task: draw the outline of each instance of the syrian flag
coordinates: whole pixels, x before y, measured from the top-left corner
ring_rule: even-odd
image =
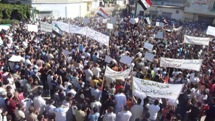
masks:
[[[138,2],[144,10],[147,10],[150,6],[151,8],[152,4],[151,0],[138,0]]]
[[[98,15],[106,19],[107,19],[109,15],[108,15],[101,7],[97,13]]]
[[[62,37],[63,33],[63,32],[56,23],[55,25],[54,23],[53,30],[52,32],[56,35],[60,37]]]
[[[144,21],[146,24],[151,25],[151,22],[149,17],[146,17],[144,20]]]

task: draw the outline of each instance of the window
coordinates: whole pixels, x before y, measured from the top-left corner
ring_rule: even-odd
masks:
[[[212,11],[215,11],[215,1],[212,8]]]

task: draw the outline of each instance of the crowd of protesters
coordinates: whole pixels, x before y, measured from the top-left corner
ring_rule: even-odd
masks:
[[[215,37],[209,36],[213,39],[208,46],[183,44],[183,38],[185,34],[200,37],[209,37],[205,33],[207,25],[203,23],[193,22],[184,22],[170,19],[166,19],[165,23],[165,27],[156,27],[154,22],[164,22],[162,17],[156,17],[151,20],[152,24],[148,25],[144,23],[144,19],[140,18],[138,23],[134,24],[129,23],[130,17],[118,18],[113,30],[108,30],[105,23],[98,17],[92,17],[90,22],[87,26],[102,33],[110,36],[110,42],[109,47],[102,45],[91,39],[81,35],[65,33],[60,37],[56,36],[55,34],[41,31],[35,32],[29,32],[26,28],[25,24],[37,24],[41,21],[51,23],[52,20],[45,19],[35,22],[22,22],[12,25],[8,31],[2,30],[0,34],[2,42],[1,46],[0,67],[0,121],[61,121],[180,121],[200,121],[201,117],[205,117],[205,121],[215,121]],[[134,58],[132,76],[146,80],[152,80],[157,82],[175,84],[184,84],[184,88],[176,101],[164,99],[148,97],[141,94],[140,96],[132,95],[132,78],[127,78],[124,80],[117,80],[110,78],[104,76],[106,65],[112,69],[120,72],[130,67],[119,62],[121,55],[127,55]],[[169,68],[163,68],[159,66],[160,57],[164,57],[180,59],[204,59],[200,72],[189,70],[185,70]],[[156,55],[152,63],[144,59],[144,55],[147,51],[143,46],[146,41],[154,45],[152,53]],[[83,26],[82,18],[70,19],[61,19],[56,20],[68,23]],[[19,62],[15,62],[12,69],[9,59],[14,55],[19,55],[25,59]],[[153,36],[159,31],[164,31],[164,39],[157,39]],[[176,27],[183,26],[182,30],[177,32],[165,30],[172,30],[173,22]],[[104,59],[107,54],[114,59],[111,63],[107,64]],[[71,53],[67,55],[62,50],[66,50]]]

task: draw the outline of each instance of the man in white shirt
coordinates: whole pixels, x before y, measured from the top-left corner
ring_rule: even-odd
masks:
[[[62,105],[59,107],[54,109],[50,109],[49,111],[50,113],[54,113],[55,115],[55,121],[66,121],[66,113],[69,109],[69,107],[64,105]]]
[[[125,94],[124,94],[122,89],[119,89],[119,91],[115,96],[116,105],[115,106],[115,113],[117,113],[122,110],[122,109],[126,104],[126,98]]]
[[[103,120],[104,121],[116,121],[116,114],[112,111],[114,111],[114,108],[110,106],[109,108],[108,106],[108,110],[106,114],[104,115]]]
[[[124,109],[121,111],[117,113],[117,117],[116,118],[117,120],[115,121],[129,121],[132,115],[132,114],[129,110],[127,106],[124,106]]]
[[[91,89],[91,95],[95,97],[97,99],[95,100],[100,100],[102,92],[99,90],[97,85],[95,86],[93,86],[95,87]]]
[[[155,100],[154,103],[155,104],[147,105],[148,111],[150,114],[150,118],[148,118],[152,121],[156,121],[158,113],[158,112],[160,109],[159,104],[158,106],[159,102],[158,100]]]
[[[38,96],[34,97],[33,101],[34,107],[35,109],[40,111],[40,115],[41,114],[45,111],[46,102],[42,97],[42,95],[41,97],[43,90],[42,92],[42,88],[38,88]]]
[[[141,99],[138,99],[137,102],[137,104],[133,105],[131,108],[131,110],[132,116],[130,121],[134,121],[138,118],[142,119],[141,118],[143,113],[143,105],[141,105],[141,101],[142,103]]]
[[[92,79],[93,73],[90,68],[89,65],[85,71],[84,69],[84,72],[86,77],[86,81],[88,81],[88,82]]]
[[[25,114],[28,114],[28,110],[31,105],[32,105],[33,101],[29,98],[28,99],[28,94],[26,93],[24,93],[24,97],[26,97],[21,101],[25,108]]]
[[[96,100],[96,97],[93,96],[92,99],[93,97],[91,104],[90,105],[92,110],[94,107],[97,108],[98,112],[100,112],[100,109],[102,105],[101,102]]]
[[[99,68],[99,64],[96,63],[92,70],[94,76],[95,75],[98,79],[100,76],[101,69]]]

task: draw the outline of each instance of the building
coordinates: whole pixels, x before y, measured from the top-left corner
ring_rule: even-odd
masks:
[[[32,7],[36,9],[38,12],[38,17],[40,18],[49,17],[60,18],[58,17],[71,18],[80,17],[84,17],[89,14],[92,10],[98,8],[99,4],[99,0],[32,0],[32,4],[31,2]]]
[[[152,16],[162,16],[179,20],[190,21],[196,21],[205,22],[209,24],[215,24],[215,0],[152,0],[153,4],[147,11],[143,11],[143,10],[139,4],[137,8],[138,13],[142,14],[143,12]]]

